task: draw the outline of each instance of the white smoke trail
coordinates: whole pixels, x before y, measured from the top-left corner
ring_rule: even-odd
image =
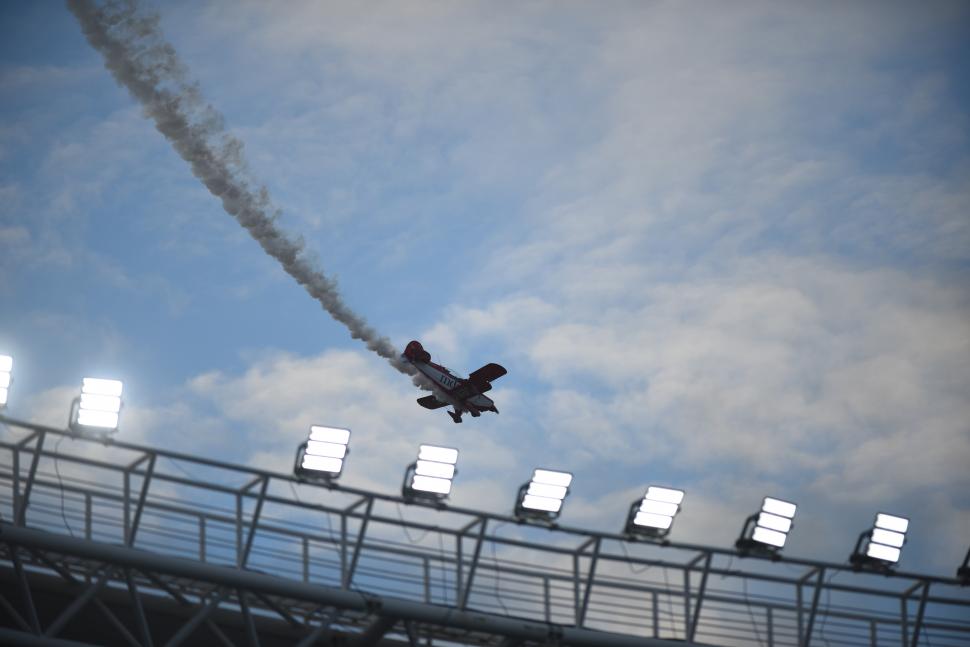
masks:
[[[276,225],[280,211],[271,204],[266,187],[254,185],[248,178],[248,167],[242,152],[243,143],[225,130],[222,116],[203,100],[197,84],[189,80],[188,70],[178,57],[172,45],[165,41],[158,27],[158,16],[140,13],[134,0],[111,0],[99,6],[91,0],[67,0],[68,7],[74,13],[89,43],[103,55],[106,67],[118,82],[142,105],[144,113],[191,167],[193,173],[213,195],[221,199],[225,211],[234,217],[271,256],[318,301],[333,318],[347,327],[353,338],[363,340],[369,349],[388,360],[397,370],[415,377],[415,383],[421,386],[413,366],[401,360],[397,350],[387,338],[381,336],[343,302],[335,282],[326,276],[305,256],[303,238],[293,239]]]

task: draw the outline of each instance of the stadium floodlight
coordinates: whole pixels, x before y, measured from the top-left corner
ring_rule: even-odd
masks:
[[[655,486],[649,486],[642,500],[634,501],[631,505],[625,528],[625,534],[632,537],[640,537],[650,539],[663,539],[669,532],[675,515],[679,512],[685,493],[681,490]]]
[[[350,430],[341,428],[317,425],[311,425],[308,440],[298,447],[294,467],[294,475],[301,479],[318,480],[328,483],[338,478],[342,472],[343,467],[349,448]]]
[[[760,512],[747,518],[741,532],[740,536],[736,542],[736,548],[742,553],[756,552],[768,554],[777,554],[785,545],[788,534],[792,527],[793,518],[797,508],[796,504],[771,497],[765,497]]]
[[[115,432],[118,427],[123,385],[121,381],[115,380],[85,377],[82,382],[81,395],[73,401],[69,421],[69,428],[77,433],[94,432],[102,435]]]
[[[860,534],[850,559],[850,563],[860,568],[864,567],[876,570],[889,570],[898,562],[905,539],[909,524],[909,519],[883,513],[877,513],[874,523],[872,528]]]
[[[12,357],[4,355],[0,355],[0,410],[4,409],[7,405],[9,388],[12,381],[12,366],[13,362]]]
[[[458,449],[424,444],[420,446],[417,460],[407,467],[402,488],[402,496],[410,502],[419,501],[431,502],[440,505],[449,496],[452,486],[452,480],[456,472],[455,468],[458,456]]]
[[[519,489],[514,514],[520,521],[534,520],[549,523],[553,522],[560,514],[563,501],[568,494],[573,475],[569,473],[544,469],[535,469],[530,482],[523,484]]]

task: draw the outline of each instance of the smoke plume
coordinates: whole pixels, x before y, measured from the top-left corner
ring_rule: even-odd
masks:
[[[292,238],[278,227],[279,210],[272,205],[266,188],[250,181],[241,141],[227,132],[221,114],[203,100],[198,85],[190,80],[187,69],[159,30],[158,16],[140,13],[134,0],[112,0],[99,6],[91,0],[67,0],[68,7],[76,17],[88,42],[103,55],[106,67],[114,77],[141,105],[145,114],[184,160],[190,164],[193,173],[211,193],[222,201],[223,208],[243,226],[269,255],[278,260],[286,272],[307,290],[333,318],[347,327],[353,338],[363,340],[369,349],[386,359],[401,373],[416,375],[413,367],[401,360],[397,350],[387,338],[380,335],[343,302],[334,280],[324,275],[306,255],[302,238]]]

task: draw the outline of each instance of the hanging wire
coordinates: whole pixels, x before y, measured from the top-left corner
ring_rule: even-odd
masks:
[[[638,575],[646,572],[652,568],[652,565],[648,564],[639,570],[634,568],[632,559],[626,548],[626,542],[621,541],[619,543],[623,551],[626,558],[626,563],[631,573]]]
[[[761,638],[760,632],[751,609],[751,605],[749,597],[746,577],[742,577],[743,590],[746,608],[753,627],[758,644],[763,646],[764,644]]]
[[[431,529],[426,530],[420,538],[414,539],[409,532],[401,511],[401,507],[400,503],[396,503],[396,508],[398,516],[402,524],[401,527],[411,544],[417,544],[424,540],[431,531]]]
[[[494,590],[496,598],[505,614],[508,615],[509,613],[499,592],[500,576],[499,562],[498,562],[495,545],[496,541],[491,541],[491,550],[495,569]],[[502,522],[493,529],[493,535],[497,537],[498,530],[506,524],[506,522]]]

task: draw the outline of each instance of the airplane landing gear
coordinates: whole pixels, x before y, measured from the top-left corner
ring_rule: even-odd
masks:
[[[451,417],[455,423],[462,423],[461,414],[456,412],[448,411],[448,413]]]

